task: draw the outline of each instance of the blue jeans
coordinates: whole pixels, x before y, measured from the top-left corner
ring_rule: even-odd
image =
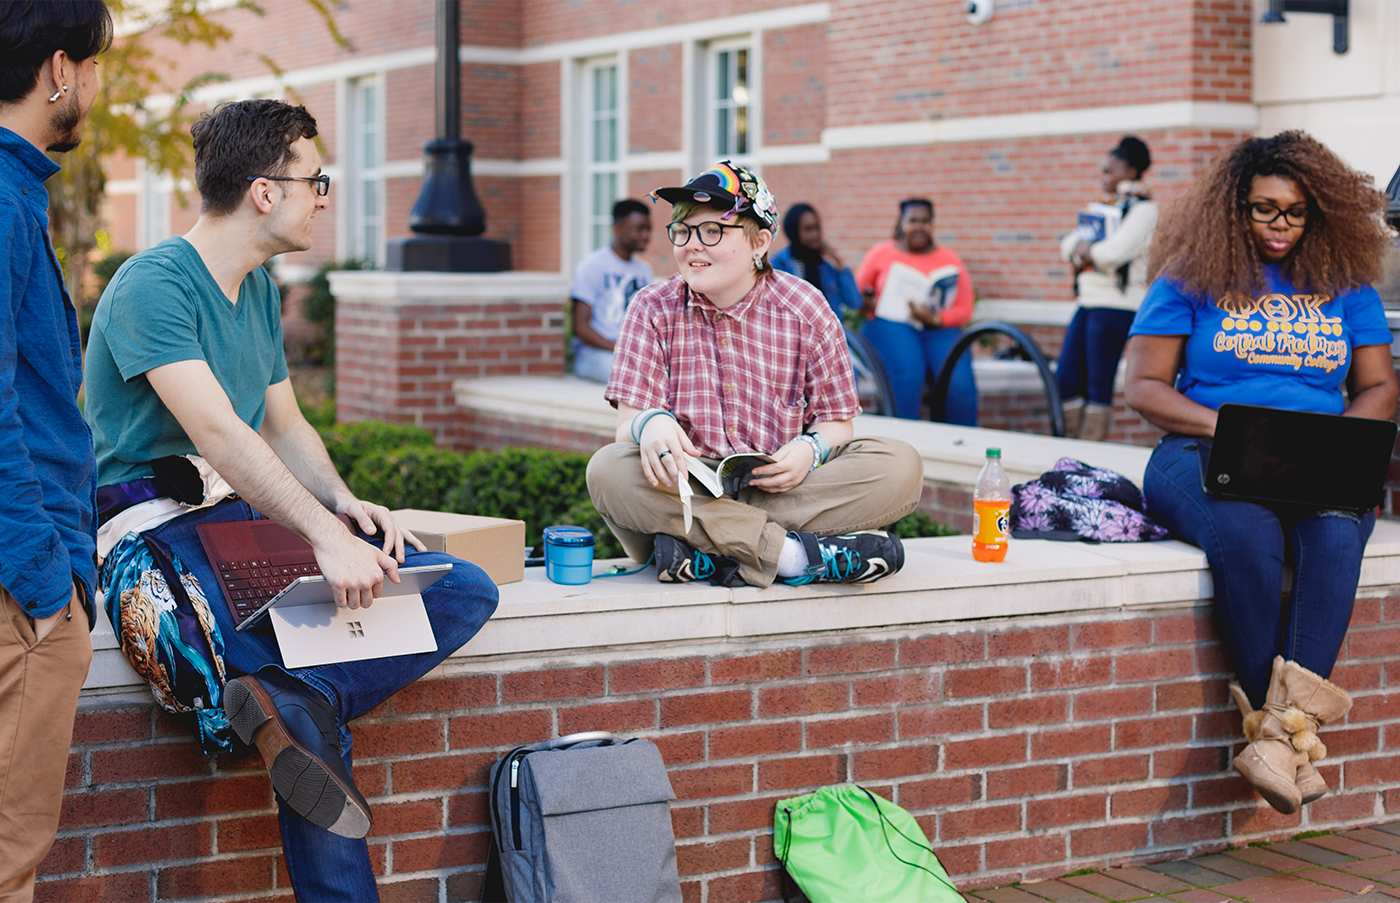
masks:
[[[868,339],[885,366],[895,398],[895,417],[919,420],[924,386],[936,378],[948,354],[963,332],[959,328],[917,329],[907,324],[876,318],[862,325],[861,334]],[[962,355],[952,373],[946,404],[946,422],[975,427],[978,421],[978,400],[970,350]]]
[[[609,381],[615,352],[612,352],[586,345],[580,341],[574,339],[573,348],[574,358],[572,367],[574,374],[584,379],[605,384]]]
[[[450,562],[454,568],[422,594],[438,645],[435,652],[291,669],[287,672],[323,693],[339,706],[339,732],[346,769],[352,767],[351,735],[346,725],[429,671],[468,642],[477,633],[497,607],[497,588],[478,566],[441,553],[406,550],[405,566]],[[351,840],[312,825],[277,798],[284,856],[298,901],[376,901],[378,897],[365,839]],[[207,590],[211,608],[225,643],[225,661],[231,676],[253,673],[268,664],[283,666],[274,634],[268,621],[246,632],[237,632],[195,528],[200,523],[260,517],[246,502],[235,501],[190,513],[156,528],[150,533],[168,544]]]
[[[1112,405],[1115,375],[1136,312],[1109,308],[1089,308],[1079,307],[1067,329],[1057,368],[1059,390],[1062,399],[1085,398],[1093,404]]]
[[[1143,482],[1149,512],[1180,538],[1205,550],[1214,581],[1214,613],[1218,634],[1240,684],[1256,709],[1264,703],[1275,655],[1281,655],[1326,678],[1330,675],[1351,616],[1364,548],[1374,526],[1375,512],[1318,511],[1211,498],[1202,489],[1202,455],[1208,453],[1203,440],[1172,434],[1162,439],[1151,456]],[[1285,557],[1294,568],[1290,606],[1285,608],[1281,596]]]

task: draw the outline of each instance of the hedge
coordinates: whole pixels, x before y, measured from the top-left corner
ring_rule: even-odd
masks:
[[[415,426],[361,420],[320,430],[333,461],[355,495],[392,508],[417,508],[524,520],[528,545],[539,547],[543,528],[557,524],[574,524],[591,530],[596,538],[595,556],[602,559],[626,556],[594,507],[588,495],[585,474],[590,455],[535,447],[512,447],[463,453],[433,446],[431,433]],[[957,534],[922,512],[915,512],[896,524],[893,531],[902,538]]]

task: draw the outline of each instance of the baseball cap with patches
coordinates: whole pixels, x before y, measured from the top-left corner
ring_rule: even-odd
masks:
[[[673,204],[690,199],[702,203],[715,203],[731,206],[731,210],[720,218],[725,219],[736,213],[749,213],[766,229],[775,229],[778,219],[776,200],[760,177],[748,169],[725,160],[695,177],[682,187],[663,187],[649,193],[653,200],[663,199]]]

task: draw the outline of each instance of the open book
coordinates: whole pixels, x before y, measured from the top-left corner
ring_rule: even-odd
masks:
[[[909,302],[922,303],[932,312],[941,313],[953,304],[957,296],[960,270],[952,264],[936,268],[926,275],[909,265],[896,261],[888,269],[876,307],[876,316],[883,319],[910,324],[916,323],[909,311]]]
[[[736,499],[740,490],[749,484],[753,469],[775,461],[772,455],[761,453],[740,453],[724,457],[716,467],[712,468],[699,458],[689,457],[686,462],[687,472],[703,485],[716,498],[724,496]]]

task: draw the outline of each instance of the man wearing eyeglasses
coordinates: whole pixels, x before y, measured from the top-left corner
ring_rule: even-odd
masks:
[[[166,707],[193,722],[206,753],[232,749],[234,737],[260,748],[276,791],[285,859],[298,900],[375,900],[377,895],[364,837],[371,826],[371,809],[353,782],[348,723],[431,669],[475,635],[497,604],[496,588],[479,567],[429,551],[383,507],[356,498],[334,470],[320,438],[299,412],[283,354],[278,289],[262,265],[274,255],[311,248],[313,220],[326,206],[330,179],[322,173],[315,121],[305,109],[270,99],[225,104],[200,117],[192,129],[201,214],[192,230],[133,257],[114,275],[95,312],[87,361],[87,416],[97,448],[100,576],[109,613],[128,657]],[[271,630],[236,631],[196,529],[201,523],[257,517],[259,513],[289,528],[309,542],[339,605],[369,607],[400,566],[451,563],[454,569],[422,594],[438,651],[285,670]],[[362,535],[348,531],[336,515],[347,516]]]

